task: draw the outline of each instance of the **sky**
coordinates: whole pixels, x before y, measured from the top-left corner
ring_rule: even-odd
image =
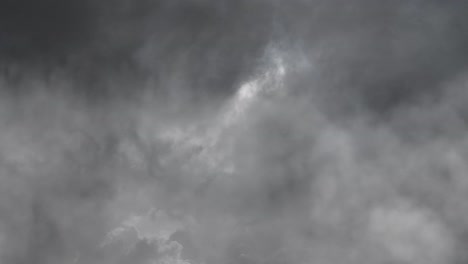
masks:
[[[467,262],[468,209],[465,203],[468,187],[467,173],[468,63],[468,5],[462,1],[418,0],[178,0],[0,0],[0,264],[150,264],[273,264],[340,263],[462,264]]]

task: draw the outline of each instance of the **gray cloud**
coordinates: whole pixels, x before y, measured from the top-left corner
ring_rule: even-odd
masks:
[[[204,0],[153,1],[149,0],[59,1],[20,1],[0,2],[0,263],[8,263],[148,263],[166,260],[179,263],[390,263],[460,263],[464,261],[467,217],[465,212],[466,136],[466,4],[442,1],[292,0],[216,1]]]

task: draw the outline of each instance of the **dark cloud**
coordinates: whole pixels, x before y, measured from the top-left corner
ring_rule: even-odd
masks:
[[[271,4],[260,1],[236,1],[235,3],[224,1],[214,4],[209,1],[151,1],[143,0],[135,1],[109,0],[98,3],[83,1],[58,1],[50,0],[42,2],[24,1],[2,1],[2,31],[3,49],[4,73],[11,78],[21,78],[25,71],[42,71],[43,75],[49,76],[58,70],[82,85],[77,85],[78,94],[85,94],[92,98],[100,98],[122,93],[126,95],[142,91],[136,86],[130,88],[122,87],[116,88],[106,83],[110,78],[127,80],[149,75],[158,82],[153,89],[162,90],[171,74],[178,77],[180,83],[190,83],[191,88],[180,92],[189,93],[197,100],[213,94],[221,95],[234,90],[236,84],[254,68],[263,49],[270,39],[272,19]]]
[[[386,114],[396,108],[417,102],[421,98],[440,96],[443,83],[465,70],[467,58],[465,26],[466,25],[463,4],[453,2],[429,1],[409,1],[405,2],[385,1],[356,1],[352,3],[337,1],[297,1],[296,4],[284,4],[286,17],[290,16],[286,23],[290,33],[289,37],[300,39],[320,68],[319,83],[313,87],[317,80],[305,79],[298,89],[307,90],[319,91],[325,97],[325,101],[335,101],[334,106],[327,106],[342,113],[354,108],[364,108],[379,115]],[[307,18],[305,13],[314,14]],[[297,13],[301,14],[298,19]]]
[[[244,263],[376,263],[395,261],[414,263],[458,263],[463,257],[467,218],[463,204],[466,199],[466,106],[468,23],[465,3],[430,0],[399,1],[381,0],[217,0],[108,0],[98,1],[48,0],[0,0],[0,263],[74,263],[147,263],[165,258],[180,262],[215,264]],[[394,217],[393,221],[420,223],[411,230],[416,238],[408,248],[419,254],[402,254],[382,232],[387,226],[405,227],[383,221]],[[417,244],[423,233],[430,232],[439,239]],[[145,213],[153,208],[164,211],[163,215]]]
[[[88,41],[92,34],[93,21],[92,8],[88,1],[58,1],[54,0],[34,1],[25,0],[15,1],[5,0],[0,3],[0,29],[1,43],[0,47],[2,60],[43,59],[58,56],[70,51]]]

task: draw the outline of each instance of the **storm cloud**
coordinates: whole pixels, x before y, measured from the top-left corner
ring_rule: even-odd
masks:
[[[111,0],[93,1],[57,0],[2,0],[0,4],[0,264],[43,263],[103,264],[108,263],[249,263],[253,264],[274,263],[465,263],[468,216],[464,203],[466,198],[467,120],[468,7],[467,3],[431,0],[394,1],[386,0],[171,0]]]

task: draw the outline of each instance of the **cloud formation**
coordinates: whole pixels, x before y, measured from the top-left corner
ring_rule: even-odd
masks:
[[[465,251],[468,219],[466,213],[466,107],[468,22],[465,3],[430,0],[399,1],[331,0],[186,0],[22,1],[1,1],[0,7],[0,263],[88,264],[125,263],[258,264],[269,263],[463,263],[467,258]]]

